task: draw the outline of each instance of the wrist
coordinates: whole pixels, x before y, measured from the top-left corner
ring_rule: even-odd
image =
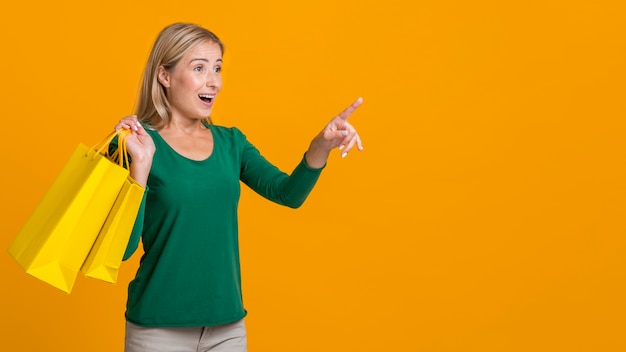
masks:
[[[314,142],[312,142],[310,146],[305,155],[305,161],[307,165],[311,168],[317,169],[321,168],[325,166],[331,150],[324,149],[326,148],[321,147]]]
[[[138,184],[145,188],[150,171],[152,163],[152,158],[145,159],[141,159],[137,160],[133,158],[129,169],[130,175]]]

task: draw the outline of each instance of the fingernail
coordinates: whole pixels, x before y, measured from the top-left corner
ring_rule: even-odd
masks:
[[[346,130],[343,130],[342,132],[342,136],[344,136],[344,137],[348,135],[346,134],[348,134]]]
[[[344,145],[340,145],[338,149],[341,150],[346,146]]]
[[[343,152],[345,153],[342,153],[341,157],[344,158],[346,157],[348,153],[347,152]]]

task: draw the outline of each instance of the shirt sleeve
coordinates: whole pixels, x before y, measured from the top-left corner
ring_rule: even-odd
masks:
[[[142,199],[128,243],[122,260],[124,261],[129,259],[134,253],[138,247],[141,237],[143,231],[143,227],[145,215],[145,211],[146,197],[149,190],[147,185],[142,198]]]
[[[314,187],[324,167],[317,169],[312,168],[307,165],[305,159],[306,153],[290,175],[282,171],[268,161],[260,154],[259,150],[246,139],[245,136],[238,131],[241,136],[243,145],[241,156],[241,181],[263,197],[276,203],[293,208],[297,208],[302,205]]]

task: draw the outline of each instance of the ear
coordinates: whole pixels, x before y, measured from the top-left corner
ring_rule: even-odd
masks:
[[[168,71],[162,66],[159,66],[157,73],[157,78],[158,80],[164,87],[169,88],[170,86],[170,75]]]

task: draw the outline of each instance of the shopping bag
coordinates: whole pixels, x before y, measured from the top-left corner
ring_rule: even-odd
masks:
[[[137,214],[143,198],[144,189],[128,175],[119,194],[86,260],[81,268],[81,272],[87,277],[99,279],[111,283],[116,283],[119,269],[132,231]],[[129,165],[126,147],[126,135],[121,135],[118,139],[118,148],[112,156],[112,161],[117,159],[120,166]]]
[[[10,245],[9,253],[27,273],[67,293],[71,292],[77,275],[129,174],[128,170],[109,160],[102,152],[116,134],[113,133],[97,145],[91,148],[81,144],[77,147],[25,224]]]

